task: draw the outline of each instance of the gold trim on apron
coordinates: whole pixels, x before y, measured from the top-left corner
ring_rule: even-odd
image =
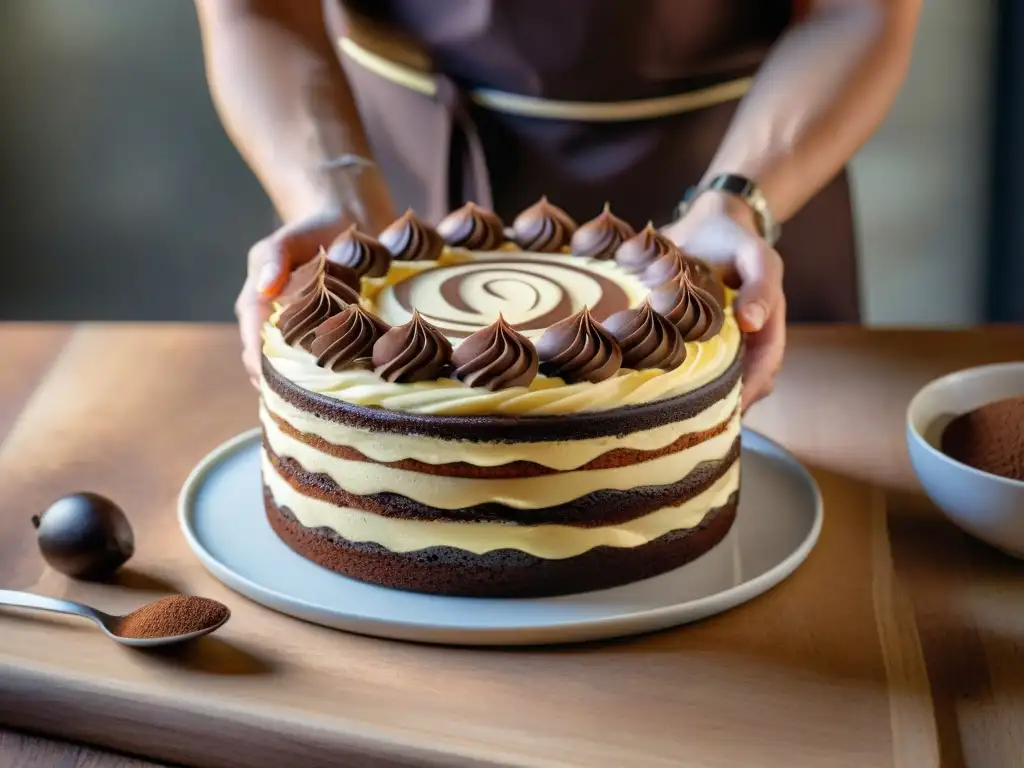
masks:
[[[662,97],[613,102],[580,102],[551,100],[483,88],[469,90],[467,97],[479,106],[506,114],[545,119],[557,119],[587,122],[607,122],[652,119],[698,110],[739,99],[750,89],[752,78],[747,77],[729,81],[693,91]],[[436,78],[433,74],[416,70],[388,59],[360,45],[347,36],[339,39],[340,50],[355,63],[393,83],[431,97],[436,96],[438,89]]]

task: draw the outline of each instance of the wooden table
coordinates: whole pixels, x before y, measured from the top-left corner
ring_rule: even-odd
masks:
[[[1024,566],[959,533],[919,496],[905,453],[902,414],[913,391],[939,373],[981,363],[1024,358],[1024,328],[953,332],[797,328],[775,395],[752,411],[747,423],[785,444],[812,468],[825,496],[826,520],[819,546],[791,579],[749,604],[696,625],[627,641],[558,649],[494,650],[435,648],[351,636],[292,621],[248,602],[219,585],[198,566],[175,531],[174,504],[181,482],[195,462],[219,442],[255,424],[256,400],[238,365],[234,329],[225,326],[145,325],[0,326],[0,586],[86,599],[116,610],[172,589],[202,593],[230,603],[234,616],[215,641],[166,658],[124,653],[87,628],[57,619],[42,632],[40,616],[0,616],[0,727],[0,766],[139,766],[147,764],[15,733],[21,728],[172,762],[219,766],[338,765],[835,766],[1011,766],[1024,764]],[[137,554],[118,585],[76,585],[42,566],[27,517],[62,492],[86,488],[107,493],[124,504],[136,526]],[[134,687],[157,680],[167,695],[132,705]],[[216,709],[223,691],[244,696],[245,709]],[[50,670],[62,664],[81,673],[70,682],[53,679]]]

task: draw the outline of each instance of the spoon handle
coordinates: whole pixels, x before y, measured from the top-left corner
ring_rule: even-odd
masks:
[[[103,617],[96,610],[85,605],[70,601],[53,598],[32,593],[0,589],[0,605],[32,609],[75,615],[98,622],[103,624]]]

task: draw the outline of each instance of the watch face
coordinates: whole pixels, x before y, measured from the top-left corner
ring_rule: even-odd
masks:
[[[749,180],[741,176],[731,174],[727,174],[717,178],[716,181],[720,180],[716,186],[725,191],[738,195],[746,197],[750,194],[753,188],[753,183]]]

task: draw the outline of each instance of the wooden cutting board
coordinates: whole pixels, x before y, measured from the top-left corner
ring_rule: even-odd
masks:
[[[191,647],[165,653],[141,653],[118,647],[83,622],[37,614],[0,612],[0,723],[175,762],[201,766],[441,765],[785,767],[1015,765],[1024,743],[1024,568],[953,530],[914,494],[902,445],[902,409],[917,386],[941,371],[979,362],[1024,358],[1024,331],[990,331],[983,334],[872,333],[854,330],[797,332],[778,393],[749,420],[809,461],[825,496],[826,519],[819,545],[796,575],[759,599],[702,623],[641,638],[573,647],[505,650],[428,647],[347,635],[278,615],[229,591],[204,572],[176,529],[175,506],[180,485],[195,463],[217,444],[256,423],[256,397],[241,372],[234,329],[208,326],[0,326],[0,570],[0,585],[80,600],[117,613],[171,591],[208,595],[229,604],[234,614],[225,629]],[[83,488],[105,493],[123,504],[136,528],[137,554],[116,584],[77,584],[43,566],[28,518],[58,495]]]

